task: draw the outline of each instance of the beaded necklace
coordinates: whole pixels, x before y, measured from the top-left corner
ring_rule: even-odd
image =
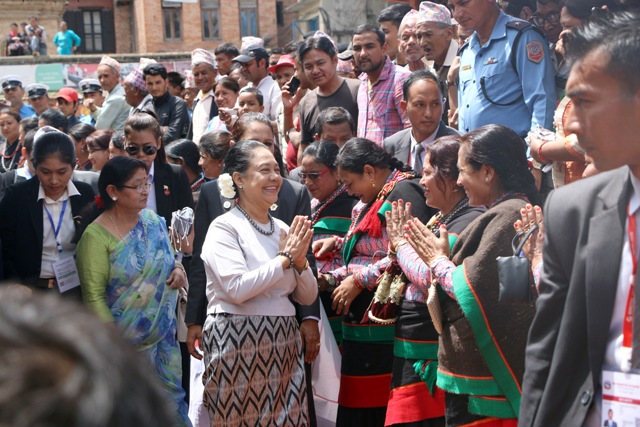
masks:
[[[428,221],[427,226],[438,238],[441,235],[439,230],[441,225],[447,225],[459,211],[468,206],[468,198],[464,197],[454,206],[454,208],[449,214],[443,215],[441,210]]]
[[[253,227],[255,229],[260,233],[266,236],[272,235],[275,231],[275,224],[272,216],[269,213],[268,215],[270,226],[270,230],[267,231],[262,229],[257,222],[252,219],[248,214],[240,205],[241,204],[236,203],[236,206],[238,209],[245,217]]]
[[[145,224],[143,223],[143,235],[145,246],[145,251],[144,255],[139,255],[134,248],[133,252],[137,258],[142,260],[146,259],[148,252],[148,248],[149,248]],[[126,246],[130,246],[125,240],[125,238],[120,231],[116,223],[109,213],[109,218],[114,226],[120,238],[125,244]],[[132,233],[135,228],[135,226],[131,231],[127,233],[127,235]]]
[[[4,172],[8,171],[12,169],[18,157],[17,153],[20,146],[19,141],[15,142],[15,147],[11,152],[10,154],[6,154],[7,148],[11,149],[11,146],[7,146],[6,140],[2,147],[2,159],[0,164]],[[5,160],[7,159],[11,159],[8,166],[6,165]]]
[[[320,218],[320,213],[335,200],[339,196],[346,192],[346,186],[342,183],[326,200],[322,202],[318,202],[314,207],[314,211],[311,217],[312,225],[316,223]],[[312,205],[314,204],[312,200]]]

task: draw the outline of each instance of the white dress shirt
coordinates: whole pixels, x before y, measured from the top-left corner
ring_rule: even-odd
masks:
[[[71,196],[79,195],[79,192],[71,180],[68,181],[67,188],[63,194],[58,200],[54,200],[46,196],[42,185],[39,186],[38,201],[43,200],[43,239],[40,278],[48,279],[56,276],[52,265],[59,260],[75,254],[75,250],[76,244],[71,242],[75,235],[75,226],[70,201],[68,201]],[[67,202],[57,238],[61,245],[62,249],[62,253],[58,253],[54,227],[57,229],[65,200]],[[51,220],[48,218],[47,209],[51,215]]]
[[[417,154],[416,150],[418,143],[413,134],[413,130],[410,133],[411,146],[410,153],[409,165],[413,168],[416,163],[417,158]],[[425,150],[429,143],[434,141],[436,136],[439,129],[439,124],[434,132],[426,139],[420,143]],[[420,154],[420,160],[424,166],[424,160],[426,152],[422,150]],[[417,172],[422,172],[421,170]]]
[[[157,213],[157,206],[155,188],[154,184],[154,180],[155,162],[153,162],[150,168],[148,175],[148,183],[151,184],[149,191],[147,203],[147,208]]]
[[[209,116],[214,98],[214,92],[212,88],[210,91],[204,94],[200,90],[198,97],[199,100],[193,111],[192,118],[193,140],[198,145],[200,140],[206,129],[211,118]]]
[[[622,349],[623,335],[623,323],[628,295],[630,288],[633,263],[628,235],[629,222],[627,217],[625,229],[616,293],[605,356],[602,370],[615,371],[622,371],[624,357]],[[629,210],[631,214],[636,213],[636,236],[640,236],[640,211],[640,181],[631,172],[630,174],[633,190],[629,203]],[[591,427],[602,427],[601,412],[601,399],[602,395],[600,391],[595,397],[593,406],[590,410],[584,425]],[[640,248],[636,248],[638,254]]]
[[[279,104],[281,103],[281,90],[276,81],[269,75],[268,75],[262,79],[257,86],[257,89],[262,93],[264,109],[263,114],[273,121],[276,120],[277,109]]]

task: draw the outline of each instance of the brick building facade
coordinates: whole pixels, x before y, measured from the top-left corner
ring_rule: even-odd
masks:
[[[0,27],[8,31],[10,22],[21,22],[37,11],[41,25],[45,26],[50,42],[57,31],[60,20],[64,19],[70,28],[80,35],[83,41],[79,53],[95,54],[104,53],[135,53],[148,54],[164,52],[186,52],[199,47],[211,50],[223,42],[230,42],[240,46],[242,35],[260,36],[265,40],[266,47],[271,48],[284,45],[292,39],[291,25],[298,14],[285,12],[296,0],[57,0],[0,0],[0,9],[7,12],[0,17]],[[48,52],[55,56],[55,47]]]

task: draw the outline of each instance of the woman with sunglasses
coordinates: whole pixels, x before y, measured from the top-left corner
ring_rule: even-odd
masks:
[[[358,199],[347,193],[346,188],[339,179],[336,163],[339,147],[332,141],[319,141],[310,145],[305,149],[302,157],[300,178],[312,197],[311,206],[312,210],[311,219],[314,232],[313,241],[335,236],[342,237],[348,230],[351,224],[351,212]],[[320,297],[337,342],[340,343],[342,334],[341,316],[332,309],[331,291],[321,288]],[[324,273],[345,266],[341,254],[332,254],[328,256],[316,258],[317,272]]]
[[[152,115],[145,113],[137,113],[128,117],[124,124],[125,150],[129,156],[143,161],[149,169],[149,181],[152,185],[146,206],[165,219],[168,227],[170,225],[172,213],[185,207],[194,207],[194,202],[189,181],[185,172],[178,166],[168,163],[162,141],[162,131],[158,122]]]
[[[84,302],[106,323],[113,323],[138,350],[144,353],[152,364],[163,386],[176,406],[176,425],[190,426],[184,392],[181,383],[181,354],[176,338],[176,307],[179,289],[186,284],[186,275],[183,266],[175,263],[165,221],[152,211],[146,208],[151,186],[148,180],[147,165],[142,161],[126,157],[117,157],[107,162],[99,177],[99,198],[84,218],[85,229],[80,231],[81,236],[77,250],[77,262]]]
[[[89,153],[89,160],[93,166],[93,170],[97,172],[101,171],[106,163],[109,159],[109,145],[113,131],[101,129],[90,134],[86,139],[87,148]]]
[[[39,289],[58,289],[55,266],[62,260],[75,254],[76,244],[74,238],[76,231],[75,219],[93,199],[94,193],[90,185],[71,179],[76,163],[74,144],[67,135],[50,127],[40,128],[35,137],[31,159],[36,175],[27,181],[17,183],[8,188],[0,204],[0,239],[2,243],[2,256],[5,278]],[[80,296],[80,288],[73,288],[62,294]]]
[[[128,117],[124,124],[125,150],[128,155],[144,162],[148,169],[148,176],[151,186],[147,200],[147,208],[152,210],[165,220],[167,227],[171,225],[172,213],[187,207],[194,208],[194,201],[190,184],[186,174],[180,167],[167,162],[162,139],[162,130],[155,116],[142,112]],[[189,372],[190,362],[186,344],[186,330],[180,329],[179,334],[180,345],[182,356],[183,389],[188,393],[189,387]],[[184,254],[183,263],[188,270],[191,261],[190,252],[194,246],[191,240],[188,245],[181,245],[181,249]],[[180,311],[186,310],[186,301],[181,298],[180,303]]]

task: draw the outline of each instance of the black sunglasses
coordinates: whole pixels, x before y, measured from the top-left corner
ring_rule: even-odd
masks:
[[[158,149],[156,146],[150,145],[146,145],[142,147],[140,147],[136,145],[128,145],[124,147],[124,149],[129,155],[133,156],[137,155],[141,149],[143,153],[148,156],[151,156],[157,153]]]

